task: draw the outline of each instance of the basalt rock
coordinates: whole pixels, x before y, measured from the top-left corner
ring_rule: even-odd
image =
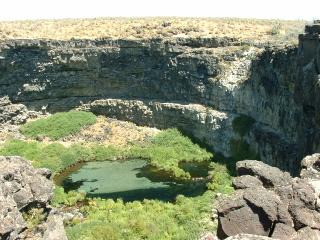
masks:
[[[314,165],[318,159],[318,155],[314,155],[305,157],[302,163],[303,168],[301,176],[305,178],[293,178],[287,173],[282,172],[278,169],[267,165],[259,161],[249,160],[241,161],[237,163],[237,171],[240,176],[235,178],[233,182],[237,189],[232,197],[221,199],[217,207],[218,213],[218,237],[224,239],[239,234],[251,234],[270,237],[274,239],[288,240],[319,239],[320,222],[319,199],[319,181],[317,178],[319,173]],[[248,183],[251,178],[252,184]],[[312,179],[313,175],[316,179]]]
[[[33,168],[30,162],[20,157],[16,157],[0,157],[0,239],[6,240],[25,239],[36,239],[36,236],[42,239],[66,239],[66,237],[62,222],[53,213],[53,211],[50,205],[53,195],[53,183],[50,179],[51,175],[50,171],[46,169],[37,169]],[[28,225],[22,214],[33,208],[40,208],[44,210],[44,213],[47,217],[44,223],[36,229],[41,229],[43,231],[31,233],[28,229]],[[57,238],[50,237],[52,236],[57,236]],[[34,234],[34,238],[30,235]]]

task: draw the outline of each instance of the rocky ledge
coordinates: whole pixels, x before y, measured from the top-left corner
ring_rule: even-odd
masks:
[[[320,154],[314,154],[304,158],[301,163],[302,169],[299,177],[292,178],[289,173],[283,172],[276,168],[267,165],[259,161],[251,160],[245,160],[237,163],[237,171],[239,176],[233,179],[233,184],[236,191],[231,197],[220,199],[217,209],[219,222],[217,236],[222,239],[270,239],[291,240],[320,239],[320,200],[319,196],[320,190],[320,174],[319,170],[320,162]],[[240,234],[250,234],[248,235],[238,235]]]
[[[53,184],[50,179],[51,175],[50,171],[46,169],[37,169],[33,168],[30,162],[20,157],[1,157],[0,158],[0,239],[5,240],[25,239],[42,240],[42,239],[49,240],[65,240],[67,239],[63,224],[62,218],[57,213],[49,204],[53,196]],[[44,221],[34,229],[29,226],[26,219],[26,214],[32,209],[38,209],[43,211]]]

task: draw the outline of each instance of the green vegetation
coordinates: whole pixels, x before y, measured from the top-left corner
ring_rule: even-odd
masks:
[[[184,136],[176,129],[169,129],[160,133],[153,138],[150,143],[144,146],[136,146],[130,149],[128,156],[131,158],[141,158],[150,160],[151,165],[156,166],[159,170],[163,170],[171,173],[171,175],[177,178],[182,179],[190,179],[190,174],[184,171],[178,166],[179,162],[185,161],[190,162],[195,162],[208,161],[213,155],[192,142],[190,139]]]
[[[221,193],[228,194],[232,193],[234,190],[232,186],[232,175],[225,164],[217,163],[211,163],[211,167],[210,165],[211,170],[210,175],[212,176],[212,180],[207,184],[208,189],[217,192]]]
[[[233,120],[232,124],[233,130],[240,134],[241,137],[245,136],[251,129],[255,121],[254,119],[248,116],[244,115],[240,115]]]
[[[0,155],[18,155],[26,158],[32,161],[34,166],[39,167],[45,167],[50,169],[54,172],[58,172],[75,163],[81,161],[98,161],[122,159],[137,158],[142,158],[150,161],[151,165],[168,172],[174,177],[178,179],[190,179],[190,174],[178,167],[179,162],[184,161],[208,161],[213,155],[192,142],[189,138],[185,137],[176,129],[169,129],[161,132],[144,145],[134,145],[128,148],[124,148],[97,144],[85,145],[76,144],[66,147],[58,143],[47,144],[35,141],[29,141],[15,140],[7,141],[0,149]]]
[[[87,198],[85,193],[73,191],[66,193],[62,187],[56,187],[52,205],[56,207],[68,207],[65,209],[72,209],[79,208],[85,217],[84,219],[74,219],[67,223],[67,233],[70,240],[84,239],[88,240],[137,239],[163,240],[198,239],[202,232],[215,231],[216,226],[211,219],[211,214],[215,193],[219,192],[228,194],[233,191],[231,184],[231,177],[226,165],[218,163],[210,163],[212,180],[208,185],[208,190],[201,196],[190,198],[178,195],[175,202],[166,202],[158,200],[145,200],[141,202],[137,201],[125,203],[120,199],[115,201],[110,199],[95,199]],[[169,129],[159,133],[143,144],[133,143],[129,146],[123,147],[108,146],[95,143],[75,144],[67,147],[59,143],[46,143],[37,141],[9,140],[0,146],[0,155],[19,155],[32,161],[33,165],[37,167],[46,167],[57,173],[69,166],[80,161],[97,161],[136,158],[146,159],[153,166],[160,170],[164,170],[177,179],[190,179],[190,174],[179,167],[179,162],[194,162],[209,161],[213,155],[200,147],[175,129]],[[87,113],[79,112],[69,112],[54,115],[46,119],[31,122],[22,127],[22,132],[29,137],[34,138],[45,136],[55,140],[79,131],[82,127],[95,122],[95,116]],[[23,215],[32,229],[42,222],[45,216],[41,211],[31,210]]]
[[[44,137],[48,137],[53,140],[57,140],[59,139],[78,132],[84,127],[96,123],[96,117],[93,113],[80,111],[71,111],[69,112],[57,113],[44,119],[40,119],[26,124],[21,128],[22,133],[27,136],[33,138]]]
[[[141,202],[137,201],[125,203],[121,200],[114,201],[110,199],[105,200],[101,199],[90,199],[87,204],[80,208],[81,212],[86,216],[85,220],[80,222],[77,218],[68,224],[67,233],[70,240],[83,239],[91,240],[92,239],[105,239],[109,240],[116,239],[146,239],[163,240],[198,239],[201,233],[205,231],[215,231],[215,224],[210,220],[214,196],[213,192],[209,191],[203,195],[195,198],[187,198],[183,196],[178,196],[175,203],[165,202],[154,200],[145,200]],[[70,192],[66,194],[59,190],[59,203],[55,202],[55,204],[70,205],[70,202],[74,201],[76,194]],[[67,200],[71,197],[73,200]]]
[[[37,227],[40,224],[46,219],[47,214],[45,213],[43,208],[32,208],[22,214],[22,215],[25,221],[27,222],[28,226],[29,229],[33,229]]]

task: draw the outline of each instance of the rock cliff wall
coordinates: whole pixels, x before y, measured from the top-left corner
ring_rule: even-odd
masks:
[[[299,49],[294,47],[272,47],[254,46],[234,39],[222,38],[195,39],[111,40],[80,40],[64,41],[42,40],[13,40],[0,43],[0,96],[8,96],[12,102],[25,104],[31,109],[47,109],[47,111],[59,111],[81,106],[94,112],[161,128],[177,127],[198,139],[214,150],[228,156],[232,155],[236,147],[241,146],[259,154],[260,158],[268,163],[296,173],[300,165],[299,160],[305,155],[319,149],[317,115],[318,102],[317,85],[319,70],[319,34],[310,31],[305,35],[301,36]],[[244,115],[254,119],[254,124],[250,125],[245,133],[239,133],[233,123],[235,119]]]

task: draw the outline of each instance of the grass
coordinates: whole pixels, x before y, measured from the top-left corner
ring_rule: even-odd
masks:
[[[80,131],[83,127],[94,124],[96,121],[96,117],[93,113],[80,111],[69,111],[71,112],[57,113],[52,115],[47,118],[41,119],[27,123],[21,127],[21,132],[25,135],[31,138],[48,137],[53,140],[57,140],[61,138],[65,137],[71,134],[74,134]]]
[[[115,201],[109,199],[105,200],[101,199],[90,199],[88,204],[79,210],[86,216],[85,220],[81,221],[77,219],[69,223],[66,229],[69,240],[87,239],[88,240],[99,239],[104,240],[133,239],[166,240],[180,239],[189,240],[198,239],[201,234],[206,231],[215,231],[216,226],[211,220],[211,214],[214,197],[213,191],[207,191],[204,195],[193,198],[189,198],[182,196],[178,196],[175,203],[165,202],[154,200],[145,200],[141,202],[137,201],[126,203],[120,200]],[[55,200],[55,206],[68,205],[72,202],[75,204],[75,193],[71,192],[67,194],[60,191],[58,196]],[[79,196],[78,200],[81,200],[81,196]],[[59,203],[56,202],[59,198]]]
[[[116,147],[111,145],[107,146],[94,143],[89,145],[74,144],[68,147],[58,143],[53,143],[49,144],[36,141],[10,140],[0,147],[0,155],[18,155],[26,158],[32,161],[34,166],[39,167],[45,167],[50,169],[56,173],[77,162],[82,161],[97,161],[123,159],[136,158],[142,158],[150,161],[150,164],[156,167],[160,170],[164,170],[177,179],[190,179],[191,177],[189,173],[178,167],[180,161],[208,161],[213,155],[195,144],[188,138],[184,136],[176,129],[168,129],[158,134],[152,138],[150,142],[143,145],[139,144],[135,144],[130,147]],[[33,132],[36,134],[39,132]]]
[[[130,39],[171,38],[182,36],[198,38],[207,37],[229,37],[246,40],[252,40],[263,43],[270,42],[292,42],[297,43],[297,34],[304,32],[305,21],[266,20],[254,19],[220,18],[179,18],[175,17],[165,18],[157,17],[155,18],[104,18],[82,19],[45,20],[23,21],[14,21],[0,22],[0,40],[11,39],[53,39],[68,40],[73,38],[78,39],[117,38]]]

